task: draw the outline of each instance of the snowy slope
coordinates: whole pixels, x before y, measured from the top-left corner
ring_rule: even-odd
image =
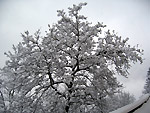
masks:
[[[150,113],[150,99],[145,103],[143,104],[141,108],[135,111],[134,113]]]
[[[144,95],[137,101],[131,104],[127,105],[114,111],[109,113],[127,113],[138,107],[139,106],[145,102],[146,102],[147,100],[149,101],[146,103],[146,105],[144,104],[146,106],[150,105],[150,100],[148,100],[148,99],[150,95],[149,94]],[[139,112],[134,112],[134,113],[150,113],[150,111],[149,112],[142,112],[142,111],[139,111]],[[138,109],[141,109],[141,110],[145,108],[143,105],[141,108]],[[144,107],[144,108],[143,107]],[[147,108],[147,107],[146,107]],[[150,108],[150,107],[149,107]]]

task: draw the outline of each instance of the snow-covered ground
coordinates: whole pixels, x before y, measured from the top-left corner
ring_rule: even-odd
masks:
[[[109,113],[127,113],[136,108],[146,101],[147,101],[146,103],[141,106],[143,107],[141,107],[133,113],[150,113],[150,99],[148,100],[148,99],[150,95],[149,94],[145,94],[147,95],[144,95],[137,101],[131,104],[127,105],[112,112]]]
[[[150,113],[150,98],[147,102],[142,105],[143,106],[134,112],[135,113]]]

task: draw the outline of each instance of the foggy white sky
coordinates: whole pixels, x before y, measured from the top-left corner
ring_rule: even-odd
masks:
[[[47,25],[49,24],[56,23],[58,19],[56,11],[59,9],[63,9],[67,10],[67,8],[72,6],[72,4],[76,4],[87,1],[88,5],[81,11],[85,16],[87,16],[89,21],[94,23],[99,22],[104,22],[110,30],[115,30],[120,35],[125,38],[129,36],[129,43],[132,45],[140,44],[138,45],[144,50],[144,54],[143,58],[145,58],[144,63],[141,65],[138,63],[133,66],[130,71],[130,74],[128,79],[121,77],[120,79],[124,84],[126,90],[138,97],[140,96],[145,82],[145,78],[147,71],[150,66],[150,54],[149,50],[150,44],[150,2],[149,0],[0,0],[0,67],[3,67],[6,60],[6,58],[3,53],[11,50],[13,44],[17,44],[18,42],[22,40],[20,34],[22,32],[29,30],[29,32],[33,33],[40,28],[43,33],[48,29]]]

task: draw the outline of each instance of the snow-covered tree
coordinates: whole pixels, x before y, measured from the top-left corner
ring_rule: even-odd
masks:
[[[46,32],[46,36],[41,36],[39,29],[34,35],[30,35],[29,30],[22,34],[23,40],[17,46],[13,46],[13,52],[4,53],[10,59],[6,61],[6,64],[2,70],[2,75],[8,78],[5,83],[8,88],[9,96],[9,111],[13,113],[64,113],[82,113],[86,112],[93,113],[97,112],[102,113],[107,112],[106,103],[106,97],[110,96],[117,92],[119,87],[121,86],[114,75],[117,73],[123,76],[127,76],[129,67],[132,62],[142,61],[141,55],[142,51],[136,47],[132,47],[127,44],[128,38],[123,39],[114,32],[109,30],[105,31],[106,26],[99,22],[94,25],[87,21],[87,17],[79,14],[82,7],[86,5],[86,3],[81,3],[78,5],[73,5],[73,7],[68,9],[68,14],[62,10],[58,10],[59,21],[51,26],[49,24],[49,31]]]
[[[3,88],[2,83],[3,85],[3,80],[0,79],[0,113],[6,113],[6,109],[4,95]]]
[[[146,83],[145,84],[143,93],[145,94],[150,93],[150,67],[147,73]]]

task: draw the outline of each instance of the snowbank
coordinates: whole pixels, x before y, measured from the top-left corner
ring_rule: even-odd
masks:
[[[141,108],[136,110],[134,113],[150,113],[150,100],[149,98],[147,102],[143,104]]]
[[[148,100],[150,95],[149,94],[145,94],[147,95],[144,95],[137,101],[133,103],[120,108],[114,111],[110,112],[111,113],[127,113],[131,111],[139,106]]]

